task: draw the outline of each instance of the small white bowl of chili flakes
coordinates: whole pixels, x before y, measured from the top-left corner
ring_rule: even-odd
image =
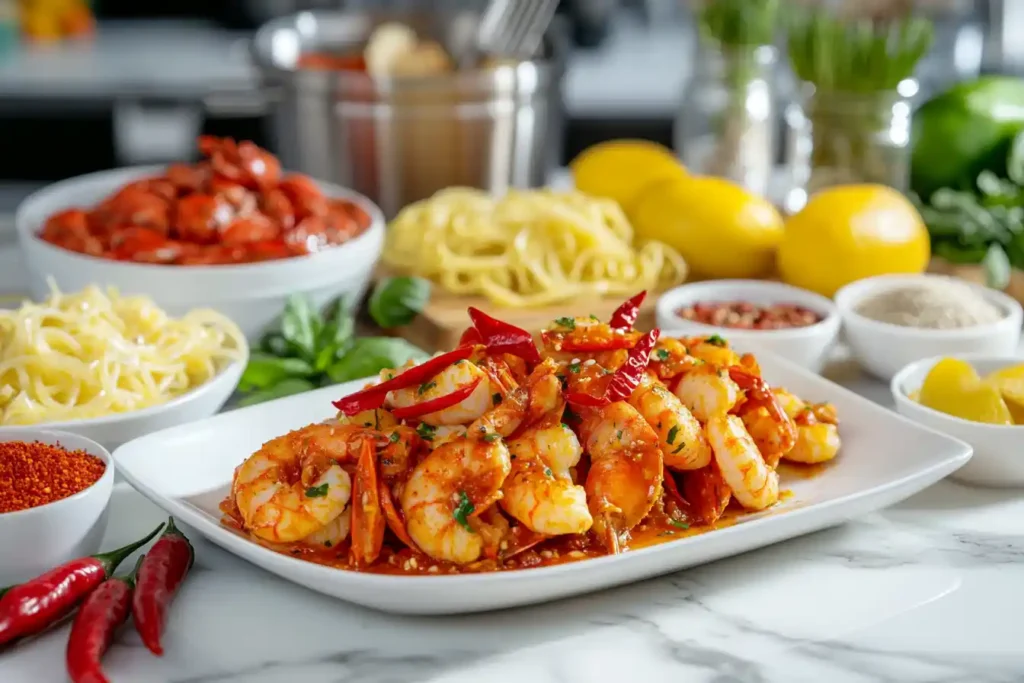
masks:
[[[816,372],[820,370],[839,332],[841,320],[838,310],[831,300],[812,292],[781,283],[758,280],[717,280],[686,284],[665,292],[656,303],[657,322],[664,335],[701,336],[719,335],[731,343],[763,350],[782,356]]]

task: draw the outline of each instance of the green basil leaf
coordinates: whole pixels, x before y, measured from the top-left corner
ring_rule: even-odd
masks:
[[[1018,133],[1014,138],[1011,145],[1007,160],[1007,176],[1018,186],[1024,187],[1024,133]]]
[[[268,354],[282,357],[291,355],[292,350],[288,342],[280,331],[275,330],[265,334],[262,338],[259,345],[260,350]]]
[[[337,383],[359,379],[375,375],[383,369],[400,367],[410,360],[419,361],[427,359],[430,355],[403,339],[386,337],[363,337],[355,340],[344,356],[328,368],[327,373],[332,380]]]
[[[240,381],[240,385],[258,389],[266,389],[273,386],[286,379],[295,377],[307,378],[315,374],[314,369],[307,361],[297,358],[283,358],[255,351],[251,356]]]
[[[253,392],[245,396],[238,401],[238,405],[241,407],[252,405],[312,390],[316,387],[312,382],[306,379],[298,378],[288,378],[267,389]]]
[[[380,280],[375,287],[369,299],[368,305],[370,316],[380,327],[387,329],[408,324],[424,309],[430,298],[431,286],[429,281],[416,277],[392,277]]]
[[[308,299],[304,295],[296,294],[289,297],[283,312],[281,322],[281,332],[285,340],[304,358],[311,360],[315,357],[316,349],[316,332],[322,324],[322,320],[312,307]]]
[[[992,244],[989,248],[982,263],[984,269],[986,280],[986,285],[991,288],[999,290],[1005,289],[1009,285],[1011,274],[1011,267],[1009,259],[1006,253],[1000,245],[996,244]]]

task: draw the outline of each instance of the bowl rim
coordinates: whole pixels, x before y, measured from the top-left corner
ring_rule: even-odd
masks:
[[[832,334],[840,321],[840,312],[834,302],[820,294],[784,283],[767,280],[745,279],[727,279],[723,280],[709,280],[686,283],[663,292],[656,303],[656,312],[660,318],[696,328],[719,332],[724,336],[741,336],[748,338],[783,340],[798,337]],[[780,302],[788,293],[815,302],[808,304],[793,302],[797,305],[803,306],[822,316],[821,320],[811,325],[781,329],[761,330],[712,325],[680,317],[676,312],[684,293],[693,293],[705,290],[710,294],[716,290],[726,288],[747,289],[779,294]]]
[[[1008,363],[1024,364],[1024,357],[1020,356],[998,355],[975,352],[964,352],[966,353],[938,355],[912,361],[901,368],[890,380],[890,391],[897,406],[904,405],[918,409],[937,417],[944,418],[956,424],[994,433],[1008,434],[1012,432],[1024,435],[1024,425],[996,425],[972,421],[942,412],[913,400],[903,388],[908,377],[926,365],[930,366],[944,359],[951,358],[965,361],[973,366],[973,361],[1004,361]]]
[[[136,419],[143,419],[170,411],[194,400],[203,394],[212,391],[214,386],[226,381],[230,375],[235,375],[235,388],[248,362],[250,353],[247,341],[244,358],[226,364],[214,375],[209,380],[182,393],[165,402],[135,410],[96,417],[21,425],[0,425],[0,430],[20,430],[28,432],[33,430],[52,431],[77,435],[73,430],[80,427],[101,427]]]
[[[381,209],[368,197],[352,189],[308,176],[327,194],[333,197],[347,199],[357,204],[367,212],[371,219],[370,225],[359,235],[339,245],[311,254],[254,263],[186,266],[171,264],[154,264],[119,261],[84,254],[59,247],[41,239],[38,232],[42,225],[31,226],[26,213],[42,200],[58,198],[69,189],[83,182],[109,180],[111,184],[117,179],[118,185],[165,170],[170,164],[151,164],[120,167],[78,175],[48,184],[32,192],[20,202],[15,213],[15,231],[19,238],[49,252],[95,265],[101,265],[127,273],[134,273],[141,276],[157,273],[180,273],[198,277],[217,275],[265,274],[269,271],[288,265],[322,263],[370,244],[374,233],[383,232],[387,224]]]
[[[72,432],[39,428],[31,429],[5,427],[0,427],[0,443],[36,441],[44,439],[51,439],[55,442],[49,445],[58,445],[69,450],[84,450],[88,453],[101,459],[106,467],[101,477],[85,488],[69,496],[37,506],[20,510],[0,513],[0,521],[11,519],[23,519],[34,513],[41,514],[72,504],[96,493],[101,486],[108,486],[107,501],[104,506],[108,504],[113,485],[116,467],[111,453],[99,443],[87,437]],[[68,439],[84,442],[80,447],[65,447]]]
[[[1019,332],[1024,318],[1024,307],[1017,301],[1005,293],[951,276],[932,273],[924,273],[915,275],[899,274],[877,275],[850,283],[836,292],[835,303],[845,322],[851,322],[868,330],[883,333],[902,335],[906,337],[952,340],[982,337],[1010,329]],[[910,284],[927,280],[957,283],[968,287],[999,309],[1005,315],[995,322],[960,328],[946,329],[919,328],[874,320],[859,313],[856,309],[856,304],[862,301],[870,293],[888,290],[905,283]]]

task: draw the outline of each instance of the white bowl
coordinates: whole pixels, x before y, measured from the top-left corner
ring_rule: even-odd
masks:
[[[98,551],[106,529],[108,504],[113,488],[115,468],[110,453],[100,445],[84,437],[68,433],[39,429],[14,431],[8,428],[0,428],[0,442],[21,441],[37,441],[53,445],[58,443],[69,450],[83,450],[103,460],[107,467],[98,481],[84,490],[64,499],[30,509],[0,514],[0,586],[23,582],[70,560],[94,554]]]
[[[853,354],[868,372],[886,381],[890,380],[900,369],[914,361],[932,357],[971,353],[993,356],[1009,356],[1015,354],[1020,338],[1024,311],[1016,300],[998,291],[945,276],[928,274],[924,275],[889,275],[872,277],[849,284],[838,291],[835,300],[843,320],[844,336]],[[855,307],[868,296],[896,287],[920,283],[927,280],[952,281],[970,287],[1006,315],[995,323],[957,329],[938,330],[909,327],[871,320],[856,312]]]
[[[140,410],[109,415],[103,417],[20,426],[15,425],[0,427],[0,431],[27,434],[43,429],[72,433],[99,443],[112,451],[123,444],[152,432],[210,417],[218,412],[234,392],[247,361],[247,357],[226,366],[207,382],[165,403]]]
[[[815,372],[819,371],[839,331],[840,319],[836,308],[831,300],[806,290],[781,283],[757,280],[716,280],[682,285],[664,293],[656,303],[657,324],[664,335],[703,336],[717,334],[729,341],[735,341],[773,352]],[[679,309],[696,303],[742,301],[762,305],[790,303],[815,311],[823,320],[810,326],[778,330],[748,330],[708,325],[682,318],[676,313]]]
[[[901,369],[892,379],[890,387],[898,413],[923,425],[959,439],[971,445],[975,455],[966,465],[949,476],[961,481],[982,486],[1001,487],[1024,486],[1024,426],[1007,426],[984,424],[958,418],[922,405],[910,398],[910,393],[919,389],[931,368],[940,360],[947,357],[959,358],[971,364],[981,376],[1004,367],[1024,363],[1024,358],[1004,356],[998,357],[982,354],[960,354],[951,356],[939,356],[916,361]]]
[[[52,277],[62,291],[75,292],[91,284],[116,286],[123,294],[146,294],[171,315],[181,315],[194,308],[212,307],[234,320],[249,340],[255,340],[280,314],[289,294],[305,293],[318,307],[343,294],[354,304],[365,292],[384,243],[384,219],[379,209],[367,197],[335,185],[317,183],[326,195],[356,202],[373,219],[370,227],[361,235],[344,244],[312,255],[252,264],[212,266],[181,266],[128,263],[92,257],[51,245],[37,236],[48,217],[65,208],[91,207],[128,182],[161,172],[160,166],[126,168],[83,175],[53,184],[27,197],[16,212],[16,227],[20,243],[27,261],[32,295],[40,299],[48,294],[47,277]]]

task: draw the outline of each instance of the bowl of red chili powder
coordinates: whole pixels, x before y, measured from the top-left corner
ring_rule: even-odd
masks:
[[[84,437],[64,432],[20,428],[12,429],[0,428],[0,549],[0,586],[24,581],[67,561],[96,553],[99,549],[106,527],[108,506],[114,482],[114,468],[110,453],[98,444]]]

